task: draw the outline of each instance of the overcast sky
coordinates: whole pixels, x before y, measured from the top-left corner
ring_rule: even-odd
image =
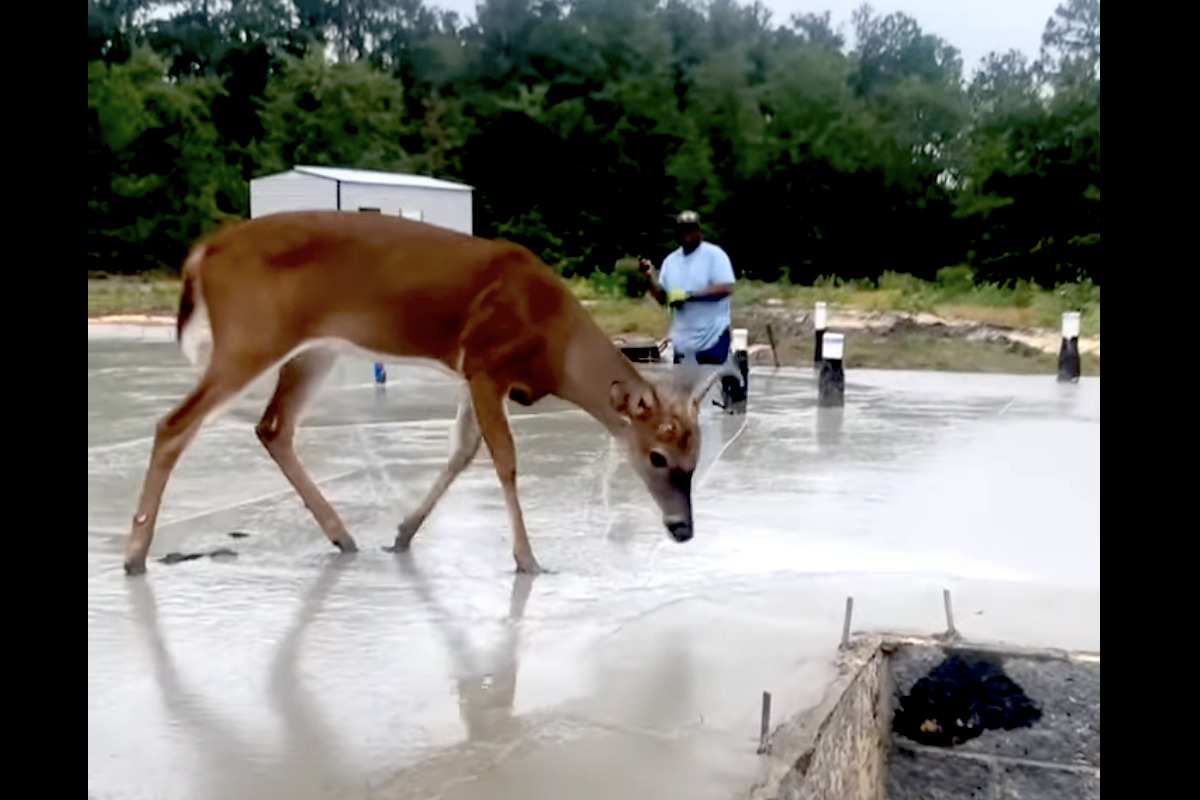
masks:
[[[878,16],[900,11],[914,18],[924,31],[938,35],[961,51],[965,74],[969,76],[988,52],[1019,49],[1032,61],[1038,56],[1042,31],[1061,0],[875,0],[870,4]],[[771,24],[782,25],[795,13],[822,13],[829,10],[835,29],[839,27],[851,46],[854,41],[850,15],[864,0],[761,0],[772,13]],[[476,0],[426,0],[426,4],[457,12],[463,18],[475,16]],[[744,6],[747,0],[738,0]]]

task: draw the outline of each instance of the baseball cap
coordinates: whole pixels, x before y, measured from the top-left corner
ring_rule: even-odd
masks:
[[[698,213],[691,210],[685,210],[676,216],[676,221],[678,224],[691,225],[698,225],[700,220]]]

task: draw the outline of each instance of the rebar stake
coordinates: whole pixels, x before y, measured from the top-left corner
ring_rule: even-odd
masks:
[[[764,691],[762,695],[762,708],[760,734],[760,743],[757,751],[759,755],[767,752],[768,748],[768,738],[770,722],[771,696],[770,692]]]
[[[946,636],[953,637],[957,636],[957,632],[955,628],[952,609],[950,591],[944,588],[943,593],[945,612],[947,624]]]
[[[849,643],[853,605],[853,597],[847,597],[846,602],[845,612],[841,644],[843,648],[847,647]]]

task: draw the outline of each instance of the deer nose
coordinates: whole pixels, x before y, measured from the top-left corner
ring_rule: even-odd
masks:
[[[692,526],[686,522],[672,522],[667,524],[668,531],[671,537],[677,542],[681,543],[689,541],[693,536]]]

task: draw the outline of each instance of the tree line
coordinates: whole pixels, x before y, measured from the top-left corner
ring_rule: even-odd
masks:
[[[640,253],[659,259],[673,246],[672,215],[694,208],[745,278],[810,283],[820,275],[872,279],[889,270],[932,280],[941,267],[969,264],[980,281],[1099,282],[1099,0],[1065,0],[1046,22],[1039,54],[993,53],[966,72],[958,50],[904,13],[881,15],[865,4],[852,17],[853,41],[833,25],[829,11],[776,22],[760,3],[710,0],[482,0],[468,21],[420,0],[89,0],[88,272],[177,268],[191,240],[227,219],[248,216],[249,179],[303,164],[409,171],[475,185],[475,232],[522,242],[566,275],[612,270],[616,259]]]

